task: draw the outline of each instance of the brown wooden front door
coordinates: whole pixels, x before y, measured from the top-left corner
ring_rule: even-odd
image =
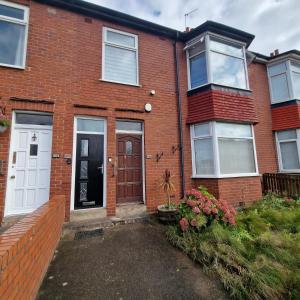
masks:
[[[117,134],[117,152],[118,162],[117,185],[117,204],[127,203],[132,202],[143,202],[143,182],[142,159],[142,135],[126,134]]]

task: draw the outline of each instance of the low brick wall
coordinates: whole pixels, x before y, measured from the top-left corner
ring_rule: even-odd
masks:
[[[31,214],[27,216],[3,233],[0,237],[0,299],[35,299],[39,288],[60,238],[65,214],[64,208],[65,206],[64,196],[55,196],[47,203]]]

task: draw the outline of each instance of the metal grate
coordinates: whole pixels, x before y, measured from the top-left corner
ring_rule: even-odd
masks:
[[[103,235],[104,233],[103,228],[99,228],[101,229],[97,229],[89,231],[80,231],[75,233],[74,241],[75,240],[79,240],[86,239],[94,237]]]

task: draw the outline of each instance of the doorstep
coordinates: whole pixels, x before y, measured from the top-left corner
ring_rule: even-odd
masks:
[[[106,209],[104,208],[85,210],[72,211],[70,217],[70,222],[65,224],[63,228],[62,237],[63,240],[73,240],[76,232],[81,231],[88,231],[97,229],[102,228],[102,229],[120,225],[136,223],[141,223],[148,222],[150,218],[147,212],[147,207],[143,204],[130,203],[116,207],[116,217],[106,217]]]

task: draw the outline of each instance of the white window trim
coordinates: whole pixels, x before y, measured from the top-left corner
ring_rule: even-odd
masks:
[[[28,40],[29,20],[29,7],[14,3],[5,1],[4,0],[0,0],[0,4],[10,7],[20,9],[24,11],[24,20],[17,19],[0,15],[0,20],[5,21],[11,23],[22,25],[25,27],[24,47],[23,52],[23,60],[22,65],[19,66],[10,64],[0,63],[0,66],[11,68],[19,69],[23,69],[24,70],[26,66],[26,60],[27,52]]]
[[[298,158],[300,161],[300,129],[290,129],[296,131],[296,137],[295,139],[291,139],[279,140],[278,137],[278,132],[279,131],[275,132],[276,142],[277,153],[278,159],[279,171],[282,173],[300,173],[300,169],[283,169],[282,159],[280,147],[280,143],[289,142],[294,142],[296,141],[298,153]]]
[[[223,178],[246,177],[252,177],[259,176],[258,167],[256,147],[255,140],[254,129],[252,124],[247,124],[251,126],[252,137],[241,137],[241,139],[248,139],[253,141],[254,155],[254,159],[256,172],[252,173],[243,173],[225,174],[221,174],[220,169],[219,148],[218,143],[218,139],[220,136],[217,136],[216,131],[216,124],[219,122],[213,121],[208,122],[200,123],[199,124],[209,124],[210,128],[210,135],[205,136],[201,137],[194,137],[194,126],[198,124],[191,125],[190,128],[191,147],[192,153],[192,178]],[[195,153],[194,148],[194,141],[200,139],[207,138],[212,137],[213,148],[214,174],[206,175],[200,175],[196,173]],[[222,136],[222,137],[226,138],[227,136]],[[227,137],[228,139],[233,137]],[[230,123],[233,124],[235,123]]]
[[[138,35],[137,35],[122,31],[106,27],[103,27],[102,34],[102,78],[100,78],[100,81],[102,81],[119,84],[140,87],[139,80],[139,50],[138,43],[139,45],[138,39]],[[115,47],[132,51],[134,51],[136,55],[136,70],[137,80],[136,84],[119,81],[109,80],[110,79],[105,79],[105,46],[108,45]],[[115,32],[120,34],[129,36],[134,37],[135,41],[135,47],[129,47],[123,46],[109,42],[108,43],[106,39],[107,35],[107,31]]]
[[[186,52],[187,67],[188,77],[188,90],[191,91],[210,84],[222,85],[227,87],[236,89],[249,90],[249,81],[247,63],[246,58],[245,43],[238,42],[238,41],[215,34],[209,32],[202,37],[193,40],[192,42],[188,43],[184,49]],[[211,54],[210,56],[211,51],[227,56],[243,60],[244,64],[245,75],[246,81],[246,88],[241,88],[234,86],[223,84],[213,82],[211,66]],[[207,54],[205,55],[206,59],[207,83],[198,86],[193,88],[191,86],[190,62],[190,58],[191,58],[204,52]],[[241,46],[243,50],[243,58],[234,55],[230,55],[223,52],[212,50],[210,48],[210,37],[215,38],[221,42],[233,44]],[[201,38],[205,38],[205,50],[199,52],[193,56],[189,56],[189,48],[199,42]]]
[[[269,90],[270,94],[271,104],[276,104],[285,102],[296,99],[299,99],[299,97],[297,98],[295,94],[295,90],[294,85],[295,85],[292,74],[295,71],[292,71],[291,63],[293,62],[299,64],[300,64],[299,61],[288,59],[284,59],[286,60],[279,60],[275,62],[268,64],[267,69],[268,76]],[[275,76],[281,75],[286,73],[287,81],[289,97],[281,100],[274,100],[273,97],[271,78]],[[272,76],[270,74],[269,67],[279,64],[282,64],[283,62],[286,66],[286,71]],[[296,72],[294,73],[298,73],[300,72]]]

